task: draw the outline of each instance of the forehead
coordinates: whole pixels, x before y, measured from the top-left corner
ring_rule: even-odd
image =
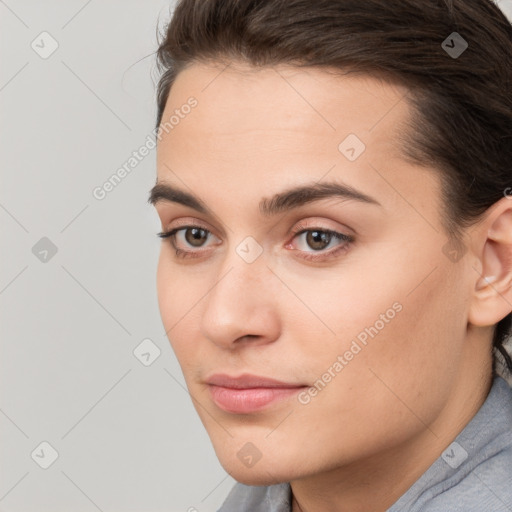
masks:
[[[173,136],[189,130],[198,133],[233,136],[237,132],[262,130],[262,135],[274,131],[295,132],[294,137],[307,132],[307,138],[316,135],[320,138],[338,138],[350,133],[379,135],[385,133],[388,139],[394,133],[377,129],[387,117],[387,127],[394,126],[408,115],[407,90],[404,86],[366,74],[311,68],[299,68],[285,65],[257,68],[244,63],[232,62],[226,64],[196,63],[179,73],[171,89],[163,116],[163,123],[192,96],[197,97],[198,105],[186,123],[182,123],[173,130]]]
[[[432,174],[404,160],[399,142],[410,118],[407,87],[375,77],[358,73],[334,73],[329,70],[283,66],[268,68],[253,68],[246,64],[232,63],[228,65],[195,63],[177,75],[162,117],[162,123],[174,116],[174,123],[168,133],[164,132],[157,149],[158,180],[194,188],[206,199],[213,193],[217,198],[220,191],[233,191],[246,198],[268,196],[268,191],[283,189],[307,182],[340,178],[351,186],[375,197],[387,196],[390,202],[397,201],[392,187],[398,188],[404,197],[415,197],[420,181],[423,185],[423,200],[428,200],[433,183]],[[197,102],[194,108],[183,108],[191,98]]]

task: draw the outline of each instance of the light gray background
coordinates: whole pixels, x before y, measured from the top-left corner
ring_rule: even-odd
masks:
[[[209,440],[184,387],[182,374],[165,336],[158,309],[155,280],[160,226],[155,211],[145,202],[156,175],[154,150],[103,200],[94,199],[93,193],[144,144],[153,129],[156,112],[154,59],[156,22],[165,23],[173,0],[36,0],[0,0],[0,151],[1,155],[0,218],[2,233],[0,279],[1,342],[0,347],[0,512],[118,511],[215,512],[235,481],[219,465]],[[133,350],[148,337],[161,353],[148,367],[133,355]],[[49,36],[39,36],[46,30],[58,44],[57,50],[45,59],[31,47],[32,41],[43,54],[51,48]],[[45,236],[57,247],[57,254],[44,256],[44,247],[34,246]],[[52,456],[44,440],[58,452],[58,458],[46,470],[39,466]],[[500,5],[512,18],[512,0],[501,0]]]
[[[92,189],[103,184],[142,145],[153,130],[156,111],[154,94],[156,26],[167,22],[172,1],[113,0],[21,1],[0,1],[1,61],[0,65],[1,145],[0,221],[2,228],[0,279],[1,340],[0,367],[0,512],[186,511],[192,506],[200,512],[216,511],[234,482],[221,467],[184,386],[182,375],[163,330],[156,295],[156,264],[160,245],[158,216],[146,200],[157,173],[154,149],[103,201],[93,198]],[[132,352],[147,337],[161,350],[160,356],[146,368]],[[58,459],[47,469],[42,469],[30,455],[45,440],[58,452]],[[43,263],[31,251],[42,237],[49,238],[59,251]],[[45,60],[31,48],[32,41],[48,50],[50,42],[37,36],[45,30],[58,42],[58,49]],[[38,461],[50,454],[44,447]]]

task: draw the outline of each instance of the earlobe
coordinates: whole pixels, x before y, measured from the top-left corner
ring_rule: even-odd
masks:
[[[486,239],[480,244],[481,250],[480,255],[481,271],[477,273],[475,281],[474,292],[469,313],[469,322],[474,325],[483,326],[494,325],[512,311],[512,202],[507,198],[503,198],[492,207],[482,223],[482,230],[478,230]]]

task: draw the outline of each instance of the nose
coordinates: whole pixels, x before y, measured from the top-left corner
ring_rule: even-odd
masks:
[[[235,253],[232,257],[228,258],[222,267],[223,271],[216,278],[203,303],[203,311],[201,317],[201,332],[205,337],[218,346],[224,349],[234,349],[249,344],[253,346],[271,343],[278,338],[280,329],[278,295],[276,291],[278,281],[261,257],[253,263],[247,263]]]

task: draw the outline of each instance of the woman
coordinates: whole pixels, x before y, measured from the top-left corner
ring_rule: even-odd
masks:
[[[159,47],[157,182],[150,195],[162,223],[162,243],[157,280],[161,316],[197,410],[223,467],[238,481],[220,511],[495,511],[512,510],[512,393],[507,381],[512,363],[504,345],[511,331],[512,281],[512,27],[494,3],[486,0],[405,0],[401,2],[346,0],[181,0]]]

